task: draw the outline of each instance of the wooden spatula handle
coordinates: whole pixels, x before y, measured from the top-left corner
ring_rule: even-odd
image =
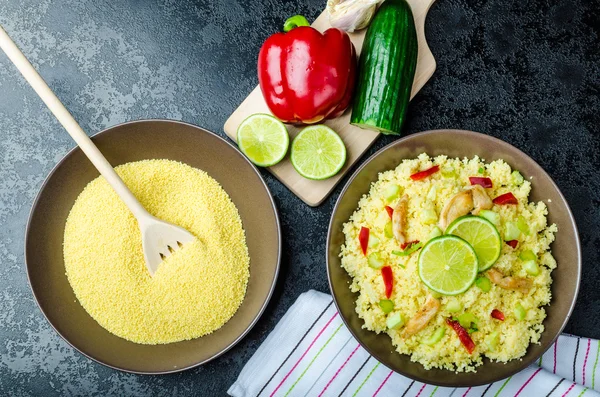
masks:
[[[114,170],[110,164],[60,101],[2,27],[0,25],[0,46],[22,75],[82,150],[89,159],[138,219],[147,214],[146,210],[142,206]]]

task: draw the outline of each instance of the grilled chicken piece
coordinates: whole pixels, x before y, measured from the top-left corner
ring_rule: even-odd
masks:
[[[459,217],[469,214],[474,207],[473,200],[473,196],[471,190],[463,190],[455,195],[449,200],[446,203],[440,214],[439,225],[442,230],[445,230],[449,224]]]
[[[407,323],[404,329],[403,334],[404,337],[409,337],[417,333],[422,330],[437,313],[439,310],[441,305],[439,300],[430,295],[429,295],[425,303],[419,310]]]
[[[408,196],[404,195],[398,202],[395,207],[392,216],[392,226],[393,234],[395,238],[398,242],[401,247],[404,244],[408,241],[406,234],[407,223],[408,213]]]
[[[496,269],[492,268],[493,269],[488,270],[487,275],[492,282],[500,287],[504,289],[511,290],[516,290],[522,292],[523,294],[527,294],[532,286],[532,282],[530,279],[518,277],[506,276]]]
[[[473,215],[478,215],[481,210],[487,210],[493,208],[493,203],[491,199],[483,187],[479,185],[473,185],[470,189],[472,193],[474,208],[472,212]]]

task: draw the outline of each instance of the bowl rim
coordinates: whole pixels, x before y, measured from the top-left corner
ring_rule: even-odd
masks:
[[[76,351],[94,362],[113,369],[127,373],[142,375],[163,375],[177,373],[203,365],[223,355],[242,340],[256,324],[266,309],[272,297],[280,274],[282,251],[282,234],[279,214],[271,192],[260,172],[255,165],[250,162],[246,156],[242,154],[240,150],[227,140],[215,133],[207,129],[184,121],[165,119],[138,119],[117,124],[104,129],[91,136],[92,140],[104,134],[127,125],[140,123],[161,122],[181,125],[198,129],[217,138],[239,154],[259,178],[268,196],[274,214],[277,227],[278,249],[275,273],[266,298],[253,320],[243,332],[228,345],[220,351],[208,358],[196,363],[187,366],[165,371],[139,371],[123,368],[106,363],[88,354],[72,344],[54,325],[50,320],[41,305],[31,282],[29,265],[27,255],[28,242],[30,235],[30,228],[34,212],[38,206],[41,195],[49,183],[50,179],[64,162],[80,149],[77,145],[71,149],[55,164],[47,175],[37,192],[31,206],[25,230],[24,247],[24,262],[29,286],[38,307],[46,320],[57,334],[71,347]]]
[[[574,296],[569,308],[567,315],[564,319],[558,331],[546,349],[539,355],[527,360],[521,359],[522,365],[515,370],[509,370],[494,382],[505,379],[523,370],[533,363],[551,347],[562,333],[572,314],[578,298],[580,287],[582,263],[581,243],[577,226],[572,212],[566,199],[550,175],[532,158],[518,148],[509,143],[492,136],[475,131],[455,129],[435,129],[415,133],[405,136],[386,145],[374,153],[353,172],[338,196],[330,218],[328,229],[326,247],[326,259],[328,283],[333,300],[343,322],[352,335],[368,353],[380,362],[372,350],[363,343],[351,327],[347,319],[341,313],[341,309],[333,290],[332,279],[330,271],[331,264],[329,258],[334,217],[344,195],[359,174],[368,164],[385,151],[392,148],[403,144],[407,141],[418,137],[450,132],[468,135],[474,135],[502,146],[506,145],[515,150],[516,154],[529,160],[539,167],[543,174],[547,177],[565,205],[577,244],[577,282],[575,287]],[[454,384],[440,383],[417,376],[411,376],[395,369],[382,362],[384,366],[393,371],[414,380],[427,384],[446,387],[473,387],[488,384],[475,382],[468,383],[458,382]],[[414,365],[422,365],[415,362]]]

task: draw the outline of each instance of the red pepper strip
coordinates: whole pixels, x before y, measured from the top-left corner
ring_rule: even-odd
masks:
[[[391,297],[393,288],[393,272],[391,267],[390,266],[386,266],[381,269],[381,272],[383,279],[385,287],[385,294],[388,299]]]
[[[462,327],[458,321],[454,321],[450,318],[446,319],[447,324],[451,326],[456,333],[460,341],[467,350],[470,355],[475,348],[475,344],[466,330]]]
[[[389,206],[385,206],[385,208],[390,218],[391,219],[393,215],[393,209]]]
[[[507,204],[511,204],[515,205],[519,203],[516,197],[510,192],[508,192],[497,197],[492,200],[494,204],[503,205]]]
[[[361,227],[359,234],[359,241],[363,254],[366,255],[369,239],[369,232],[370,232],[369,228],[363,227]]]
[[[417,244],[421,241],[417,240],[413,240],[415,241],[406,242],[400,245],[400,248],[403,250],[407,249],[406,248],[415,244]]]
[[[418,181],[424,179],[429,176],[439,171],[439,167],[440,166],[436,165],[426,170],[422,171],[421,171],[411,175],[410,178],[414,181]]]
[[[498,320],[503,321],[505,320],[505,316],[504,315],[501,311],[497,309],[493,309],[491,313],[491,317]]]
[[[492,188],[493,184],[491,179],[487,177],[469,177],[470,184],[473,185],[479,185],[485,188]]]
[[[506,245],[507,244],[513,248],[514,249],[516,248],[518,244],[518,240],[512,240],[510,241],[506,241]]]

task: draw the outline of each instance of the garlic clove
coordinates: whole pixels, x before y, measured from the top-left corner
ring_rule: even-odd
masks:
[[[330,23],[333,27],[338,28],[347,32],[353,32],[367,27],[375,13],[378,4],[384,0],[328,0],[326,8],[329,14]]]

